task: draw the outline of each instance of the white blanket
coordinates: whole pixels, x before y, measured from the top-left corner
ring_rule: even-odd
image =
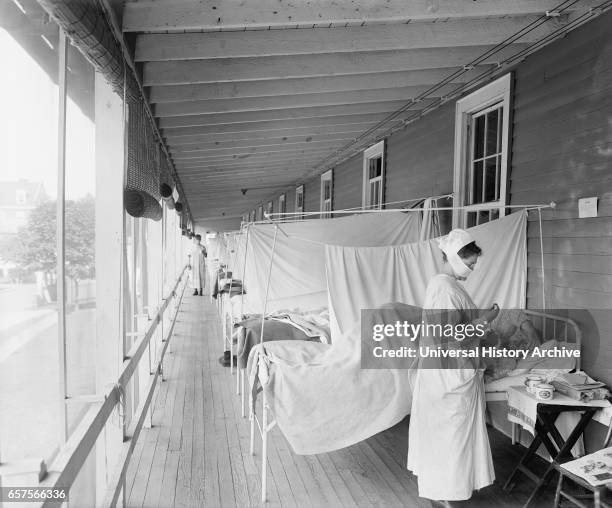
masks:
[[[314,454],[332,451],[361,441],[395,424],[411,411],[410,370],[364,370],[360,364],[360,309],[376,307],[387,302],[396,301],[417,305],[422,304],[427,280],[441,268],[441,254],[433,241],[390,247],[363,248],[326,246],[332,345],[306,343],[298,347],[295,341],[288,343],[281,341],[264,344],[266,359],[261,347],[254,348],[249,359],[249,373],[254,381],[255,365],[265,366],[261,380],[278,424],[297,454]],[[504,307],[522,307],[525,299],[526,269],[526,213],[517,213],[503,219],[470,229],[483,251],[483,255],[468,283],[468,290],[477,304],[488,306],[495,301]]]

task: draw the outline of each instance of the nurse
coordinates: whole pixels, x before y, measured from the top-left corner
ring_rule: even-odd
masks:
[[[416,374],[409,430],[408,468],[417,476],[419,497],[442,501],[449,507],[449,501],[468,500],[474,491],[492,484],[495,477],[485,420],[485,394],[482,369],[476,364],[466,362],[443,368],[422,364]],[[443,253],[444,266],[442,273],[434,276],[429,282],[426,292],[423,318],[426,323],[443,320],[452,325],[469,323],[486,327],[496,316],[499,310],[496,304],[479,318],[472,299],[460,282],[468,277],[482,252],[468,232],[457,228],[440,240],[439,245]],[[457,348],[463,345],[451,336],[448,346]],[[422,337],[422,343],[436,341],[436,337]]]

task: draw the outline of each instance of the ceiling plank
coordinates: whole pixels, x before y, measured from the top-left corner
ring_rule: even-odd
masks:
[[[313,164],[322,158],[317,154],[312,154],[312,156],[298,158],[294,157],[275,158],[273,161],[267,160],[263,160],[256,158],[242,159],[227,161],[202,161],[180,162],[176,164],[177,171],[181,174],[186,171],[206,167],[224,168],[227,167],[273,167],[276,165],[281,165],[289,167],[293,167],[299,164]]]
[[[217,147],[237,147],[258,146],[264,144],[289,144],[310,141],[314,142],[324,139],[348,139],[356,137],[366,129],[348,125],[345,129],[339,129],[335,126],[322,128],[297,129],[280,133],[274,131],[235,133],[228,135],[215,134],[204,136],[196,136],[189,138],[166,139],[166,144],[170,150],[191,149]]]
[[[135,61],[157,61],[255,57],[289,55],[396,50],[407,50],[421,48],[472,46],[500,43],[523,29],[540,17],[536,16],[497,18],[493,23],[489,20],[456,20],[448,22],[353,26],[332,29],[318,28],[307,30],[269,30],[196,33],[142,34],[136,40]],[[526,43],[534,42],[558,28],[559,23],[548,22],[525,34],[519,41]],[[572,18],[568,16],[562,22],[566,23]]]
[[[203,114],[266,110],[308,107],[330,106],[391,101],[407,101],[428,91],[429,87],[420,86],[377,90],[365,90],[349,92],[343,92],[321,93],[252,98],[190,101],[175,103],[158,104],[154,108],[155,117],[167,117]],[[431,97],[438,97],[451,94],[459,90],[462,85],[458,84],[454,84],[441,87],[433,93]]]
[[[442,3],[429,0],[385,0],[361,0],[357,2],[330,2],[326,0],[311,0],[307,2],[287,2],[281,3],[277,0],[259,0],[255,2],[246,2],[238,0],[158,0],[152,1],[126,2],[123,14],[123,30],[127,32],[141,31],[146,32],[177,30],[195,30],[250,29],[280,27],[321,26],[372,23],[403,23],[416,20],[425,21],[448,19],[481,18],[504,16],[521,16],[542,14],[557,7],[559,0],[483,0],[476,2],[472,0],[446,0]]]
[[[160,128],[165,129],[206,125],[234,123],[257,122],[269,120],[279,120],[313,118],[329,117],[351,115],[359,115],[375,113],[393,112],[405,105],[407,101],[387,101],[389,102],[322,107],[286,109],[263,111],[228,113],[205,114],[175,117],[161,118],[159,124]],[[423,102],[413,106],[409,109],[414,110],[422,109],[427,102]]]
[[[312,153],[325,152],[342,145],[342,141],[332,141],[330,142],[322,142],[319,144],[303,143],[286,146],[282,145],[266,145],[258,147],[235,148],[204,150],[198,150],[187,152],[172,152],[172,157],[175,162],[206,158],[218,158],[225,157],[234,159],[257,154],[290,153],[304,153],[308,152]]]
[[[174,154],[185,153],[201,150],[260,147],[261,146],[294,146],[297,144],[309,143],[313,146],[318,143],[324,142],[345,141],[355,138],[359,133],[359,131],[351,133],[329,133],[325,135],[320,134],[316,134],[296,136],[268,136],[258,139],[232,140],[212,141],[203,137],[200,142],[178,144],[168,143],[168,147]]]
[[[385,72],[404,70],[435,69],[463,66],[493,49],[493,44],[479,46],[438,48],[423,48],[405,51],[390,51],[263,57],[236,59],[170,61],[144,63],[143,78],[145,86],[224,82],[269,79],[300,78]],[[496,64],[526,48],[526,44],[513,44],[483,59],[482,64]]]
[[[451,83],[465,83],[475,79],[483,72],[491,68],[488,66],[477,66],[479,68],[458,74],[462,69],[457,67],[434,69],[384,72],[343,76],[325,76],[313,78],[298,78],[252,81],[241,81],[184,85],[151,86],[149,98],[151,103],[157,103],[204,100],[256,97],[272,97],[286,95],[351,91],[406,87],[430,86],[454,75]]]
[[[288,132],[289,130],[318,128],[327,127],[331,128],[335,126],[343,128],[348,125],[363,126],[377,122],[386,117],[386,112],[357,115],[341,115],[328,117],[256,121],[244,123],[238,123],[218,124],[170,128],[163,131],[164,139],[176,139],[181,138],[190,139],[194,136],[199,136],[213,134],[223,134],[253,132]]]
[[[318,154],[322,157],[327,153],[333,151],[335,147],[326,146],[322,148],[301,148],[281,150],[276,151],[264,148],[265,151],[252,151],[236,154],[237,153],[203,155],[199,154],[191,155],[182,155],[179,157],[173,157],[174,162],[178,163],[185,162],[218,162],[242,160],[248,159],[250,160],[259,158],[271,160],[277,157],[296,157],[313,155],[314,156]]]
[[[202,171],[215,170],[238,170],[247,172],[252,170],[265,169],[277,169],[290,170],[295,172],[297,167],[304,168],[311,168],[317,161],[321,159],[318,155],[311,158],[302,158],[298,159],[294,158],[282,159],[278,159],[274,161],[259,161],[255,160],[250,162],[239,163],[233,162],[229,163],[221,162],[200,162],[189,165],[181,165],[177,166],[177,171],[182,175],[200,174]]]

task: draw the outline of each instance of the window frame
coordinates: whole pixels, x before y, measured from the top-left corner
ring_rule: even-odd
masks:
[[[278,213],[282,214],[286,213],[286,194],[284,193],[279,195],[278,200]]]
[[[384,209],[384,203],[386,177],[385,150],[385,139],[365,149],[363,153],[363,171],[362,194],[362,209]],[[381,158],[381,175],[372,179],[369,178],[369,161],[379,157]],[[379,203],[375,208],[371,204],[371,196],[370,192],[372,184],[376,181],[380,181],[379,194]]]
[[[302,219],[304,211],[304,185],[296,186],[295,203],[295,210],[298,219]],[[301,206],[299,203],[299,198],[301,195]]]
[[[321,218],[331,218],[332,216],[331,212],[333,211],[333,168],[321,174],[320,201]],[[327,200],[325,197],[325,186],[326,182],[329,182],[329,197]],[[327,208],[327,204],[329,204],[329,208]]]
[[[453,176],[453,206],[457,208],[453,212],[453,228],[466,226],[468,213],[480,210],[498,210],[498,217],[505,217],[505,208],[508,203],[508,184],[510,151],[512,79],[512,73],[508,73],[457,101],[455,115],[454,169]],[[503,108],[502,121],[499,200],[471,205],[467,205],[467,201],[470,191],[467,180],[471,176],[470,167],[472,150],[471,143],[470,123],[473,116],[497,104],[501,104]]]

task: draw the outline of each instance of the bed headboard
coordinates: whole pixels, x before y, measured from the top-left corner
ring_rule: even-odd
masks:
[[[582,333],[577,323],[570,318],[533,310],[526,309],[525,312],[533,323],[536,328],[540,331],[544,340],[556,339],[558,341],[568,344],[577,344],[581,352],[582,338]],[[580,370],[581,366],[581,357],[576,358],[576,370]]]

